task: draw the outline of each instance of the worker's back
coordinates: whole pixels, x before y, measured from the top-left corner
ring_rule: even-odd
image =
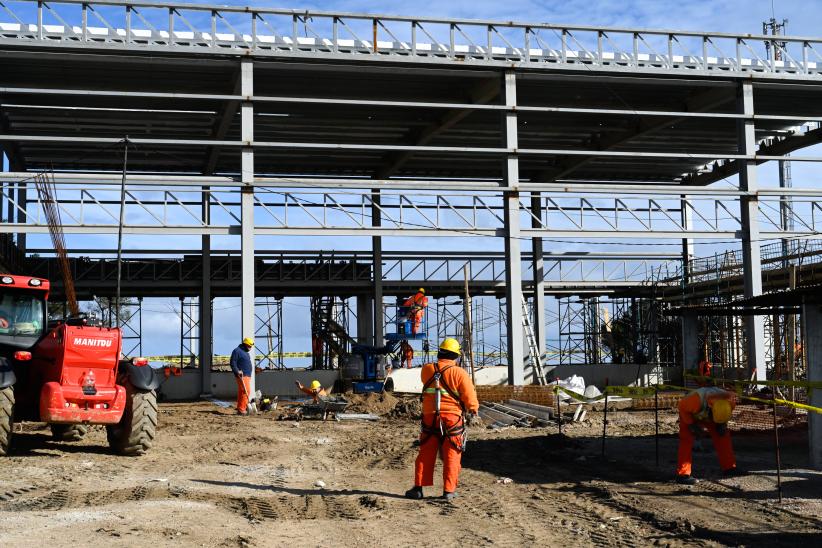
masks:
[[[475,389],[468,374],[461,367],[457,366],[455,360],[439,359],[438,364],[441,373],[440,384],[440,413],[462,414],[464,405],[465,411],[476,412],[479,407]],[[424,387],[423,398],[423,415],[429,415],[436,413],[436,392],[435,383],[432,379],[436,371],[435,363],[426,363],[421,370],[421,379]]]

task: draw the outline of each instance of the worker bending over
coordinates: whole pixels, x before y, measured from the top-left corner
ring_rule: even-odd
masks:
[[[720,467],[725,475],[733,474],[736,470],[736,463],[733,451],[730,433],[727,426],[735,406],[735,394],[718,387],[702,387],[685,396],[679,403],[679,440],[677,482],[690,485],[697,482],[691,475],[693,442],[702,429],[707,430],[711,437],[718,456]]]
[[[419,288],[417,293],[407,299],[403,304],[403,306],[408,308],[407,319],[413,321],[412,330],[412,334],[415,335],[419,332],[424,315],[424,311],[428,304],[428,298],[426,297],[424,288]]]
[[[468,374],[456,362],[461,352],[459,343],[454,338],[446,338],[440,345],[437,362],[425,364],[421,370],[421,379],[423,384],[422,399],[423,412],[421,430],[419,452],[415,462],[415,473],[414,486],[404,494],[408,498],[419,499],[423,497],[423,487],[433,485],[433,476],[438,452],[443,462],[443,498],[450,501],[456,496],[456,489],[461,466],[462,453],[465,447],[465,414],[477,415],[479,404],[474,387]]]
[[[317,403],[322,398],[326,397],[328,393],[318,380],[313,380],[310,385],[310,387],[306,387],[298,381],[294,381],[300,391],[312,397],[314,402]]]
[[[230,357],[230,366],[236,380],[238,389],[237,396],[237,414],[246,416],[248,411],[249,395],[251,388],[252,360],[250,352],[255,342],[251,338],[245,337],[239,346],[234,349]]]

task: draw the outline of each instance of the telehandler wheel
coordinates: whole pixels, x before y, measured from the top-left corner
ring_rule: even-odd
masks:
[[[13,413],[15,401],[13,386],[0,389],[0,456],[4,456],[8,455],[13,428]]]
[[[50,424],[52,436],[55,441],[72,442],[80,441],[84,438],[88,431],[88,426],[81,424]]]
[[[128,385],[126,408],[119,424],[107,426],[107,436],[109,444],[118,454],[129,456],[139,456],[145,454],[152,444],[156,433],[158,411],[155,391],[143,391]]]

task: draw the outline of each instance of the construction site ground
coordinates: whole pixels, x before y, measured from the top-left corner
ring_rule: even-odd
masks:
[[[653,412],[611,412],[605,459],[601,455],[602,413],[590,412],[585,423],[568,425],[560,436],[556,427],[503,429],[471,428],[457,502],[440,501],[441,478],[421,502],[404,499],[402,495],[411,484],[418,424],[412,416],[416,402],[401,402],[397,411],[392,400],[359,405],[357,410],[383,412],[380,422],[337,422],[276,420],[276,413],[243,418],[210,402],[162,404],[157,442],[149,454],[135,459],[110,455],[103,429],[93,429],[82,443],[53,443],[44,425],[23,424],[11,456],[0,462],[0,546],[363,546],[482,545],[639,546],[778,546],[817,545],[822,533],[822,474],[804,470],[806,444],[802,430],[783,432],[784,503],[776,502],[773,441],[769,432],[740,433],[735,438],[738,460],[745,473],[732,479],[721,478],[711,449],[696,454],[695,473],[704,479],[692,488],[672,483],[676,446],[676,416],[663,414],[660,468],[655,463]]]

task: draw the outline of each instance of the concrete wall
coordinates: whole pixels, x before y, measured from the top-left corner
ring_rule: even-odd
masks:
[[[299,381],[306,386],[313,380],[318,380],[326,387],[331,387],[339,377],[338,371],[319,371],[287,370],[285,371],[264,371],[256,376],[256,387],[266,395],[276,395],[288,397],[305,396],[296,388],[295,381]],[[183,369],[183,376],[171,377],[160,387],[160,394],[164,400],[187,400],[198,399],[202,393],[201,384],[201,375],[199,369]],[[212,372],[211,376],[212,384],[211,394],[217,398],[230,400],[236,397],[237,387],[233,374],[226,372]]]
[[[612,364],[602,364],[598,365],[567,365],[544,368],[549,379],[559,378],[564,379],[573,375],[583,376],[587,385],[594,384],[600,388],[604,387],[606,378],[611,385],[631,386],[635,385],[646,386],[652,382],[649,378],[654,366],[650,365]],[[419,368],[397,370],[391,374],[394,381],[394,388],[395,392],[420,393],[422,387]],[[508,383],[508,376],[507,367],[503,366],[483,368],[475,373],[476,385],[504,385]],[[681,368],[666,368],[666,376],[678,383],[681,376]],[[526,370],[526,384],[532,384],[533,375],[530,370]]]

